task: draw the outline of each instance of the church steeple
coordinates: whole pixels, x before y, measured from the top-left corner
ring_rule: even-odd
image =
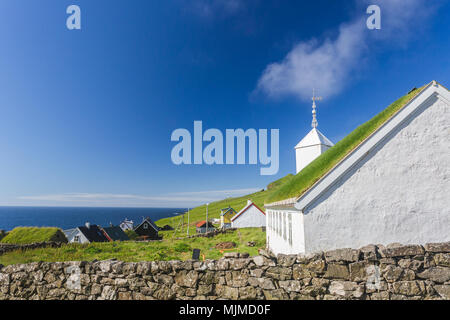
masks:
[[[333,143],[328,139],[317,129],[318,125],[316,110],[316,101],[322,100],[322,98],[315,95],[315,90],[313,90],[312,105],[312,130],[299,142],[295,148],[296,150],[296,172],[299,172],[311,162],[320,155],[328,149],[333,146]]]
[[[315,94],[315,89],[313,89],[313,95],[312,99],[313,103],[312,108],[312,119],[313,117],[312,124],[312,128],[316,128],[318,127],[318,123],[316,115],[316,103],[314,102],[322,100],[322,97],[316,97]]]

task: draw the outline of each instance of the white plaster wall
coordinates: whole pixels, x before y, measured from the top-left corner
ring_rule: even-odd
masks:
[[[303,223],[303,214],[298,211],[266,209],[266,241],[268,249],[275,254],[296,254],[305,252],[304,224]],[[279,234],[276,230],[277,224],[274,219],[271,226],[269,223],[269,215],[275,217],[277,212],[286,216],[286,233],[289,229],[288,222],[288,215],[291,214],[292,224],[292,245],[289,241],[288,234],[284,240],[283,233]],[[282,218],[280,222],[284,222]]]
[[[241,215],[235,220],[231,223],[232,228],[238,228],[259,227],[266,226],[266,218],[264,214],[255,207],[253,206],[248,209]]]
[[[316,145],[312,146],[299,148],[296,149],[296,173],[300,172],[300,171],[315,159],[322,153],[322,150],[321,145]]]
[[[305,247],[307,252],[348,247],[357,248],[371,243],[382,244],[397,242],[406,244],[450,241],[450,107],[448,103],[435,98],[429,105],[424,104],[404,123],[356,165],[333,186],[305,210],[304,220],[305,226]]]

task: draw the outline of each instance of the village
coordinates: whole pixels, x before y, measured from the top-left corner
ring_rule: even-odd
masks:
[[[448,121],[450,98],[449,91],[435,80],[420,88],[414,88],[377,115],[334,145],[318,128],[316,104],[319,98],[313,95],[311,131],[295,146],[296,172],[271,183],[262,190],[249,195],[208,203],[176,216],[153,221],[148,216],[137,222],[125,219],[117,225],[101,226],[89,223],[69,229],[18,227],[8,232],[0,232],[0,264],[7,266],[0,270],[0,281],[8,284],[0,296],[69,299],[208,299],[354,299],[450,299],[449,284],[449,257],[450,251],[448,197],[449,184]],[[17,279],[26,275],[19,270],[40,266],[56,271],[58,276],[69,277],[64,289],[53,288],[63,284],[51,282],[56,278],[49,270],[44,282],[51,290],[40,293],[28,288],[17,290]],[[85,283],[72,288],[71,279],[79,280],[83,274]],[[45,278],[33,273],[33,278]],[[74,266],[78,273],[70,273]]]

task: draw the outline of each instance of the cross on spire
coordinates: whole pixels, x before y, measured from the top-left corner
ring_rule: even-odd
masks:
[[[315,89],[313,89],[313,95],[312,99],[313,103],[312,108],[312,116],[313,114],[312,127],[317,129],[318,123],[316,116],[316,101],[321,101],[322,99],[322,97],[317,97],[315,94]]]

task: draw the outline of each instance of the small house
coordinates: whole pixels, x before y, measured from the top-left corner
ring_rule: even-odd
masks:
[[[266,227],[266,221],[265,212],[262,210],[250,200],[248,200],[247,205],[235,215],[231,219],[231,228],[239,228],[260,227]]]
[[[143,219],[143,220],[134,230],[138,236],[142,237],[146,239],[155,240],[159,239],[159,235],[158,233],[160,229],[149,217],[147,217]]]
[[[102,229],[106,237],[110,242],[117,241],[126,241],[130,240],[126,233],[118,226],[109,226],[111,227],[106,227]]]
[[[125,220],[119,224],[120,228],[124,231],[129,230],[134,230],[134,222],[132,220],[128,220],[126,217]]]
[[[91,225],[88,221],[85,226],[81,226],[76,228],[65,230],[63,231],[69,243],[82,243],[103,242],[107,242],[109,241],[100,227],[96,225]]]
[[[215,228],[211,222],[201,221],[196,224],[196,231],[201,234],[211,232],[215,230]]]
[[[220,220],[220,228],[224,229],[232,227],[231,226],[231,219],[236,213],[236,212],[233,208],[229,207],[227,208],[221,209]]]

